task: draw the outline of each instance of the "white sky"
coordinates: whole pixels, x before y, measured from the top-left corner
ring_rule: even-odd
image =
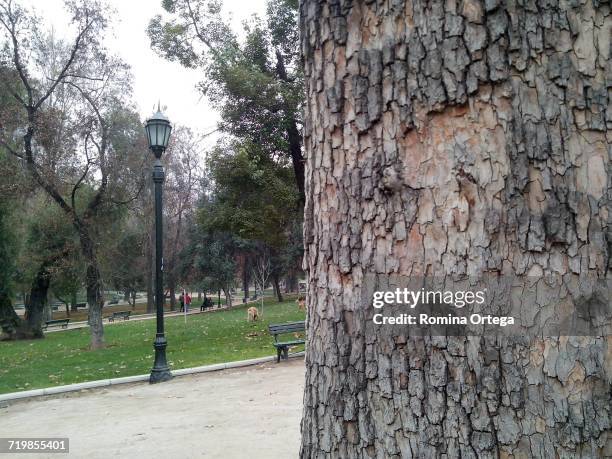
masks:
[[[161,0],[106,0],[108,4],[117,11],[117,16],[113,21],[113,27],[106,44],[110,52],[119,56],[132,67],[133,81],[133,98],[143,119],[151,115],[159,99],[167,108],[165,112],[173,124],[187,126],[200,133],[206,133],[215,129],[218,115],[201,96],[195,88],[196,83],[201,80],[202,71],[186,69],[176,63],[169,62],[159,57],[151,50],[146,30],[149,21],[154,15],[165,13],[161,6]],[[34,7],[47,25],[54,27],[60,36],[64,36],[68,19],[63,7],[63,0],[17,0],[17,3]],[[231,20],[233,30],[241,31],[241,22],[255,13],[264,16],[266,0],[224,0],[224,12]],[[210,136],[207,141],[211,143],[215,136]]]

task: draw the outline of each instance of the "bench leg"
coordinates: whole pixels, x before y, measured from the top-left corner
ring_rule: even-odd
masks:
[[[282,348],[281,350],[281,348],[277,348],[277,363],[279,363],[281,359]]]
[[[283,352],[284,360],[288,360],[288,347],[285,347],[283,350]]]

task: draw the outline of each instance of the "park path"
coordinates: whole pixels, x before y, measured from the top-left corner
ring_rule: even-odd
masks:
[[[169,382],[156,385],[139,383],[111,388],[89,390],[73,394],[14,402],[7,407],[0,407],[0,428],[3,437],[70,437],[70,453],[67,457],[60,454],[41,455],[19,454],[20,459],[48,457],[54,459],[66,457],[94,459],[99,458],[216,458],[287,459],[299,456],[300,424],[304,383],[304,359],[296,358],[279,364],[271,363],[246,368],[179,377]]]
[[[220,308],[215,307],[202,311],[197,307],[192,306],[187,314],[187,316],[205,313],[211,313],[228,309],[232,309],[247,304],[258,303],[259,305],[260,299],[255,300],[250,300],[245,303],[240,302],[236,302],[230,307],[224,305]],[[51,327],[44,331],[44,333],[51,333],[84,328],[88,328],[89,324],[85,321],[80,321],[76,322],[70,322],[66,328],[58,327]],[[156,319],[156,313],[151,313],[149,314],[144,314],[132,315],[129,320],[130,321],[147,320]],[[184,312],[174,311],[169,312],[165,311],[164,318],[182,316],[186,314]],[[114,321],[110,321],[104,317],[103,322],[105,326],[119,324],[127,321],[122,319],[118,319]]]

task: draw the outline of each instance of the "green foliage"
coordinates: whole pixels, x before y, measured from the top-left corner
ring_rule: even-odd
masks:
[[[297,217],[298,212],[297,201],[297,193],[293,183],[292,172],[288,167],[277,164],[266,157],[257,146],[235,144],[235,149],[227,149],[217,148],[211,155],[208,166],[213,184],[212,201],[200,210],[199,222],[206,231],[224,231],[229,232],[243,239],[260,241],[273,248],[281,248],[287,241],[285,230]]]
[[[82,266],[79,255],[80,247],[71,221],[62,210],[42,194],[32,197],[29,201],[21,216],[21,221],[25,236],[19,258],[20,273],[23,289],[29,289],[31,280],[43,264],[47,266],[52,278],[58,281],[58,285],[66,282],[77,273],[82,273]]]
[[[146,260],[143,256],[144,252],[145,235],[143,228],[124,226],[122,231],[117,234],[117,243],[109,251],[109,277],[115,289],[122,291],[134,292],[145,287]]]
[[[299,153],[290,151],[289,131],[301,122],[300,107],[303,100],[303,79],[299,59],[297,15],[297,1],[269,0],[266,20],[255,17],[244,24],[244,39],[240,41],[236,33],[229,29],[221,11],[221,2],[217,0],[201,0],[195,1],[177,0],[163,2],[163,6],[170,15],[170,20],[157,16],[150,23],[148,31],[152,46],[158,53],[167,59],[179,62],[188,67],[201,67],[204,72],[204,80],[200,86],[201,91],[207,96],[221,113],[220,128],[241,141],[257,144],[270,158],[291,157]]]
[[[198,224],[192,224],[188,230],[188,241],[179,258],[179,269],[182,273],[182,279],[190,280],[199,288],[205,290],[221,290],[228,291],[233,284],[236,268],[235,254],[240,248],[240,241],[231,234],[224,232],[212,232],[204,230]]]
[[[5,296],[10,298],[16,269],[15,261],[17,253],[17,243],[16,236],[13,231],[13,222],[11,213],[9,207],[9,203],[0,201],[0,296]]]

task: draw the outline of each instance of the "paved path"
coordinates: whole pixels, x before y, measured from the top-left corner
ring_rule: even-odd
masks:
[[[107,389],[96,389],[69,395],[15,402],[0,410],[0,429],[2,437],[70,437],[70,454],[33,455],[25,454],[1,456],[19,459],[47,457],[57,459],[64,457],[93,459],[98,458],[212,458],[288,459],[297,457],[299,449],[301,412],[304,381],[304,365],[302,359],[291,359],[287,362],[266,364],[247,368],[180,377],[166,383],[155,385],[133,384]]]
[[[232,309],[248,304],[256,303],[259,304],[261,300],[250,300],[245,303],[239,302],[235,302],[230,308],[224,304],[221,308],[215,306],[204,311],[200,311],[199,305],[197,308],[192,306],[187,313],[188,316],[204,313],[212,313],[223,310]],[[51,327],[44,331],[44,333],[51,333],[90,327],[86,321],[69,322],[66,328],[58,327]],[[141,314],[131,315],[129,321],[147,320],[156,319],[156,313],[151,313],[149,314]],[[185,316],[185,312],[173,311],[165,311],[164,318],[173,317]],[[105,326],[119,324],[126,321],[122,319],[118,319],[114,321],[110,321],[106,318],[103,318],[103,322]],[[103,315],[107,314],[103,309]]]

